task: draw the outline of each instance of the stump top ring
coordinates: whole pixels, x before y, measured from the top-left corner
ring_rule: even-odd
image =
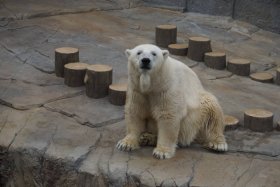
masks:
[[[98,72],[105,72],[113,70],[112,69],[112,67],[107,65],[99,64],[93,64],[95,65],[90,65],[86,68],[89,70],[95,71]]]
[[[246,59],[242,59],[240,58],[238,59],[233,59],[229,60],[230,63],[237,64],[250,64],[250,61]]]
[[[69,47],[60,47],[62,48],[58,48],[54,50],[59,53],[68,54],[77,53],[79,50],[77,48]]]
[[[125,83],[120,83],[116,84],[112,84],[108,87],[112,90],[125,91],[127,91],[127,84]]]
[[[167,46],[170,48],[177,49],[181,49],[188,48],[188,45],[186,44],[171,44]]]
[[[75,62],[73,63],[69,63],[64,66],[65,68],[78,70],[82,70],[87,68],[88,64],[79,62]]]
[[[254,73],[250,75],[251,78],[255,80],[264,80],[262,81],[266,80],[273,79],[273,77],[270,73],[264,72],[260,72],[258,73]]]
[[[273,113],[267,110],[261,109],[247,109],[245,112],[246,115],[258,118],[265,118],[272,117],[273,115]]]
[[[176,29],[176,26],[174,25],[169,25],[165,24],[167,25],[158,25],[157,28],[162,29]]]
[[[194,37],[190,37],[189,40],[200,42],[208,42],[211,40],[209,38],[200,36],[196,36]]]
[[[219,56],[223,56],[227,55],[223,52],[209,52],[205,53],[205,55],[210,56],[214,56],[215,57]]]
[[[239,120],[236,118],[232,116],[226,115],[224,115],[224,124],[227,125],[235,125],[239,123]]]

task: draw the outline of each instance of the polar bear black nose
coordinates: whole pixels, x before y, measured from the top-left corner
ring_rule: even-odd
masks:
[[[142,62],[144,66],[146,66],[150,64],[150,59],[148,58],[144,58],[140,61]]]

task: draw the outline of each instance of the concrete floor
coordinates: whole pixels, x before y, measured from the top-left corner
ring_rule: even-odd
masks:
[[[37,3],[35,7],[34,1],[27,1],[21,5],[14,1],[2,2],[0,12],[0,154],[0,185],[15,186],[213,186],[280,186],[280,133],[276,131],[265,133],[257,133],[241,128],[226,133],[230,152],[223,154],[211,153],[196,145],[178,150],[174,158],[167,160],[157,160],[152,157],[152,148],[146,147],[131,153],[118,152],[115,148],[115,143],[125,135],[123,107],[113,106],[108,102],[108,98],[94,99],[86,97],[84,87],[72,88],[65,86],[62,78],[57,78],[54,73],[54,49],[63,46],[72,46],[80,49],[80,61],[92,64],[99,63],[113,66],[113,83],[126,82],[127,72],[127,60],[124,54],[124,50],[143,43],[154,43],[154,31],[156,25],[167,23],[178,25],[178,42],[187,42],[190,36],[202,35],[211,38],[213,51],[226,51],[227,59],[239,57],[246,58],[252,61],[251,72],[267,71],[275,75],[276,68],[280,66],[280,35],[262,30],[252,25],[225,17],[210,16],[192,13],[182,13],[160,9],[144,7],[134,7],[138,4],[117,4],[100,2],[93,5],[88,1],[83,0],[81,4],[69,3],[65,9],[64,4],[55,6]],[[243,111],[248,108],[263,108],[274,112],[275,125],[280,119],[280,86],[256,82],[247,77],[236,76],[225,70],[220,71],[207,68],[203,63],[198,63],[185,57],[173,56],[191,67],[198,75],[206,89],[214,93],[218,98],[226,114],[234,115],[243,123]]]

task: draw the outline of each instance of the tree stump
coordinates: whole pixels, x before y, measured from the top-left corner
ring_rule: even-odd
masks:
[[[249,109],[244,112],[244,126],[250,129],[250,130],[259,132],[272,131],[273,129],[273,113],[269,111],[261,109]]]
[[[276,80],[275,81],[277,85],[280,85],[280,69],[279,67],[276,71]]]
[[[109,100],[111,104],[121,106],[125,104],[126,98],[127,84],[111,84],[109,87]]]
[[[273,76],[269,73],[263,72],[259,72],[261,73],[256,73],[250,74],[250,78],[253,80],[260,82],[267,83],[273,83]]]
[[[226,54],[223,52],[207,52],[206,54],[205,52],[204,60],[205,64],[209,67],[213,69],[215,69],[222,70],[226,68]]]
[[[189,42],[188,53],[187,55],[188,57],[189,58],[196,61],[203,61],[204,59],[204,55],[206,52],[210,52],[212,51],[211,46],[211,42],[209,38],[203,37],[193,37],[189,38]]]
[[[233,60],[229,60],[227,66],[228,71],[232,72],[234,74],[242,76],[249,76],[250,72],[250,61],[246,59],[231,59]]]
[[[188,51],[188,45],[186,44],[171,44],[169,45],[168,46],[168,50],[171,54],[181,56],[186,56]]]
[[[109,85],[113,84],[112,83],[112,67],[105,65],[96,64],[94,65],[89,65],[87,68],[86,74],[87,78],[85,81],[86,87],[86,94],[88,97],[97,98],[101,98],[107,96],[108,94]]]
[[[279,131],[280,131],[280,121],[277,122],[276,130]]]
[[[227,115],[224,116],[225,131],[228,131],[237,129],[239,125],[239,120],[235,117]]]
[[[160,46],[161,47],[167,48],[169,44],[172,44],[177,43],[177,27],[174,25],[160,25],[156,27],[156,34],[155,32],[156,38],[156,45]]]
[[[64,77],[64,65],[71,62],[79,62],[79,50],[77,48],[67,47],[63,47],[55,49],[55,72],[57,77]]]
[[[69,63],[64,66],[64,83],[68,86],[72,87],[76,87],[83,86],[84,84],[84,79],[86,72],[86,71],[88,64],[84,63],[77,62],[79,63]]]

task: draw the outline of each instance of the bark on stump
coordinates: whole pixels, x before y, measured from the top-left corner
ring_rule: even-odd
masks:
[[[205,52],[204,60],[206,65],[211,68],[214,69],[222,70],[226,68],[226,54],[223,52],[207,52],[206,54]]]
[[[188,58],[189,58],[196,61],[204,61],[204,54],[212,51],[211,46],[211,42],[209,38],[203,37],[192,37],[188,39],[190,40],[189,41],[188,54],[187,53]]]
[[[171,54],[181,56],[186,56],[188,51],[188,45],[186,44],[170,44],[169,46],[168,44],[168,49]]]
[[[126,98],[127,84],[111,84],[109,87],[109,100],[111,104],[120,106],[125,105]]]
[[[224,116],[225,131],[228,131],[237,129],[239,125],[239,121],[236,117],[227,115]]]
[[[249,76],[250,72],[250,61],[246,59],[231,59],[233,60],[229,60],[227,66],[228,71],[232,72],[234,74],[242,76]]]
[[[177,27],[174,25],[160,25],[156,27],[156,34],[155,32],[156,38],[156,45],[160,46],[161,47],[167,48],[169,44],[173,44],[177,43]]]
[[[275,81],[277,85],[280,85],[280,69],[279,67],[276,71],[276,80]]]
[[[79,50],[77,48],[67,47],[63,47],[55,49],[55,72],[57,77],[64,77],[64,65],[71,62],[79,62]]]
[[[86,87],[86,94],[88,97],[97,98],[101,98],[107,96],[108,94],[109,85],[113,84],[112,83],[112,67],[105,65],[95,64],[97,65],[89,65],[87,68],[85,81]]]
[[[261,73],[256,73],[250,74],[250,78],[253,80],[264,83],[273,83],[273,76],[269,73],[263,72],[259,72]]]
[[[276,130],[279,131],[280,131],[280,121],[277,122]]]
[[[272,131],[273,129],[273,113],[269,111],[261,109],[249,109],[244,112],[244,126],[250,129],[250,130],[259,132]]]
[[[84,79],[86,72],[86,71],[88,64],[84,63],[77,62],[79,63],[69,63],[64,66],[64,83],[68,86],[72,87],[76,87],[83,86],[84,84]]]

